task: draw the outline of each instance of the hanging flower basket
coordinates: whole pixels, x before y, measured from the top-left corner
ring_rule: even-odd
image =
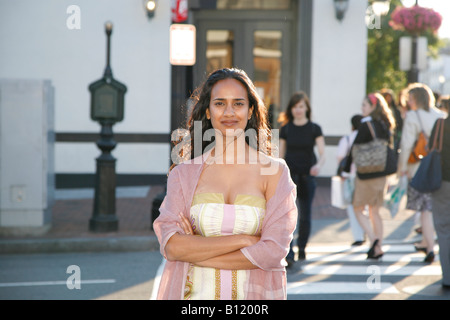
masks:
[[[388,24],[395,30],[405,31],[413,35],[420,35],[429,32],[436,34],[442,22],[442,16],[437,12],[432,9],[422,7],[418,6],[414,6],[409,8],[402,7],[398,7],[392,12],[391,19]]]

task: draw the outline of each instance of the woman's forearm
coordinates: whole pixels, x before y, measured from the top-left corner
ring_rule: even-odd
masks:
[[[168,241],[165,248],[166,258],[170,261],[179,261],[195,263],[206,260],[233,252],[245,247],[255,244],[259,239],[260,237],[244,235],[235,235],[212,237],[206,237],[190,235],[184,235],[176,233]]]
[[[259,267],[250,262],[240,250],[214,257],[210,259],[202,261],[195,263],[195,265],[203,267],[207,267],[220,269],[237,270],[242,270],[255,269]]]

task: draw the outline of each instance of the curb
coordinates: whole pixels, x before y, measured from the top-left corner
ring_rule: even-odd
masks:
[[[0,254],[14,254],[37,253],[62,253],[85,252],[99,252],[110,251],[114,252],[135,251],[155,251],[159,250],[159,243],[156,236],[131,236],[127,237],[101,238],[68,238],[46,239],[34,239],[12,240],[0,240]]]

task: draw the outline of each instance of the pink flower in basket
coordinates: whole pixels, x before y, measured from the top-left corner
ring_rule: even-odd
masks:
[[[442,21],[442,16],[437,12],[432,9],[422,7],[418,6],[414,6],[410,8],[398,7],[392,12],[391,16],[391,20],[389,24],[393,29],[398,30],[405,31],[412,34],[417,35],[421,34],[427,31],[431,31],[435,34],[441,25]]]

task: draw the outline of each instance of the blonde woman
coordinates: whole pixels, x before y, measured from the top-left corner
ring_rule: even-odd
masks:
[[[423,131],[428,138],[430,136],[433,126],[437,119],[444,117],[444,113],[435,107],[435,98],[430,88],[423,84],[418,83],[408,86],[408,104],[410,108],[405,117],[400,145],[401,150],[398,165],[398,172],[399,176],[403,176],[407,175],[411,180],[419,166],[420,161],[413,163],[409,163],[408,160],[420,133]],[[432,212],[432,205],[431,194],[421,193],[408,186],[408,194],[407,209],[413,210],[421,212],[422,241],[415,245],[416,250],[426,252],[426,257],[424,262],[433,262],[434,258],[434,251],[433,253],[435,229],[433,225]]]

